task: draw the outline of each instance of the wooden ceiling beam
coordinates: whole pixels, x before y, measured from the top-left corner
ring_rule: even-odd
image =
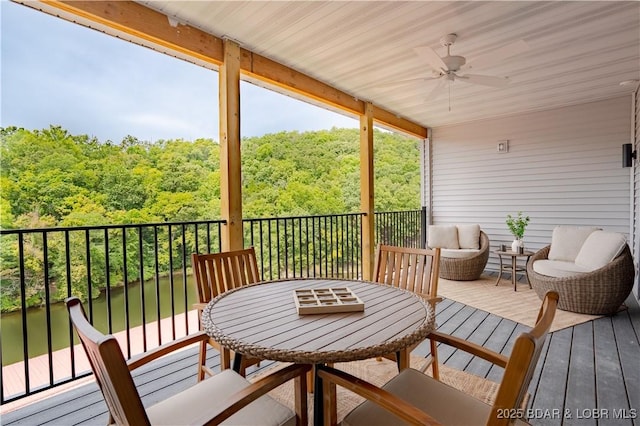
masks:
[[[223,60],[223,45],[222,40],[196,28],[186,25],[171,26],[167,16],[132,1],[112,1],[42,0],[38,1],[28,0],[16,0],[26,5],[94,29],[102,30],[94,27],[89,23],[95,23],[148,42],[212,64],[217,67],[221,65]],[[74,16],[81,17],[81,21],[73,19]],[[64,13],[57,15],[56,10]]]
[[[100,26],[109,28],[143,41],[219,67],[223,61],[223,40],[189,25],[176,24],[172,25],[166,15],[132,1],[52,0],[15,0],[28,6],[92,28],[105,31]],[[365,114],[365,102],[305,74],[245,49],[241,49],[241,72],[249,77],[320,102],[359,116]],[[420,138],[427,138],[427,128],[374,105],[373,119],[377,123]]]
[[[243,71],[249,76],[284,89],[330,105],[354,114],[360,115],[364,113],[364,103],[347,94],[336,89],[322,82],[267,58],[247,50],[243,48],[243,57],[245,60],[242,65]]]

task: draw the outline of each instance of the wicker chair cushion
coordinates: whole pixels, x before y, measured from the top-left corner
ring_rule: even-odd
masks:
[[[543,298],[547,291],[551,290],[556,291],[561,295],[558,304],[559,309],[580,313],[603,315],[616,313],[621,305],[632,291],[635,273],[634,268],[634,261],[629,246],[625,244],[622,253],[612,261],[601,268],[594,271],[569,277],[556,278],[547,276],[537,273],[533,267],[538,262],[548,258],[550,246],[544,247],[532,256],[527,264],[527,273],[533,288],[539,297]]]
[[[592,271],[603,267],[612,261],[621,254],[626,244],[626,240],[623,234],[598,230],[589,235],[585,241],[574,262],[579,266],[587,268]]]
[[[592,270],[579,265],[573,262],[540,259],[534,262],[532,266],[534,271],[542,275],[559,278],[570,277],[574,277],[581,274],[584,274]]]
[[[460,249],[468,249],[479,250],[480,246],[480,226],[477,224],[472,224],[470,225],[467,224],[463,225],[456,225],[458,234],[458,241]]]
[[[430,248],[453,249],[458,249],[460,248],[458,240],[458,231],[456,226],[440,225],[430,225],[428,229],[428,245]]]
[[[558,226],[553,229],[551,246],[548,259],[550,260],[574,262],[579,252],[585,241],[594,231],[599,229],[595,227],[559,226]]]
[[[474,250],[472,249],[441,249],[441,257],[457,259],[463,259],[472,257],[480,253],[479,249]]]

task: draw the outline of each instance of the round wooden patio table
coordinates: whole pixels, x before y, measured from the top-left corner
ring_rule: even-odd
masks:
[[[213,299],[203,311],[202,322],[204,330],[219,343],[241,355],[270,360],[315,365],[368,359],[396,352],[400,369],[408,366],[409,355],[406,349],[415,343],[422,341],[435,327],[435,314],[431,306],[420,297],[410,292],[386,285],[356,280],[310,279],[283,280],[259,283],[232,290]],[[364,302],[364,311],[354,312],[298,315],[294,299],[294,289],[334,288],[346,286]],[[320,384],[316,377],[314,401],[314,424],[322,420],[322,401]]]

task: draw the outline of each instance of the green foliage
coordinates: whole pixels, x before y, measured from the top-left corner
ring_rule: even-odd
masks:
[[[286,214],[299,215],[313,215],[360,211],[360,150],[358,129],[333,129],[313,132],[284,132],[242,140],[243,170],[243,204],[245,217],[262,217]],[[420,167],[418,151],[418,141],[390,133],[376,130],[374,134],[375,206],[377,210],[395,210],[416,209],[420,207]]]
[[[5,229],[71,227],[98,225],[211,220],[220,218],[220,145],[212,140],[162,140],[151,144],[128,135],[118,144],[99,141],[86,135],[72,135],[57,125],[34,131],[14,127],[0,128],[0,226]],[[360,212],[360,137],[358,129],[332,129],[312,132],[283,132],[242,139],[242,170],[243,214],[245,218],[318,215]],[[66,297],[70,285],[73,295],[98,297],[107,277],[112,286],[139,278],[139,259],[145,259],[143,275],[148,278],[155,273],[153,228],[137,227],[125,230],[109,230],[109,245],[105,247],[105,232],[70,233],[67,242],[61,230],[47,233],[46,263],[42,233],[28,234],[24,241],[24,277],[20,278],[18,240],[14,236],[2,237],[0,248],[0,302],[3,311],[20,308],[21,278],[25,283],[24,291],[27,307],[42,304],[45,296],[45,269],[49,277],[49,292],[55,301]],[[376,130],[374,136],[376,211],[411,210],[419,208],[420,179],[418,141]],[[175,230],[170,244],[189,253],[196,241],[192,229]],[[169,258],[166,247],[158,247],[158,270],[168,272]],[[183,258],[170,260],[174,269],[182,267]],[[169,238],[164,235],[157,239],[165,245]]]
[[[507,215],[506,223],[512,235],[518,239],[522,239],[524,235],[527,226],[530,220],[529,216],[523,216],[523,212],[519,211],[517,214],[517,217],[514,217],[510,214]]]

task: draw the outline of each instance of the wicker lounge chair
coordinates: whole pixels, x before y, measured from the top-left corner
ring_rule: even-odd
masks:
[[[480,233],[480,252],[471,257],[463,258],[450,258],[441,256],[440,261],[440,278],[459,281],[466,281],[477,280],[485,269],[489,256],[489,247],[490,245],[488,236],[482,230]]]
[[[536,253],[531,257],[527,265],[528,276],[532,286],[541,300],[547,291],[553,290],[560,294],[558,308],[563,310],[588,314],[613,314],[617,311],[631,292],[634,279],[634,270],[633,259],[628,245],[625,245],[623,252],[612,261],[603,267],[594,271],[576,276],[556,278],[540,274],[534,271],[533,264],[536,260],[547,259],[551,245],[547,246]]]

